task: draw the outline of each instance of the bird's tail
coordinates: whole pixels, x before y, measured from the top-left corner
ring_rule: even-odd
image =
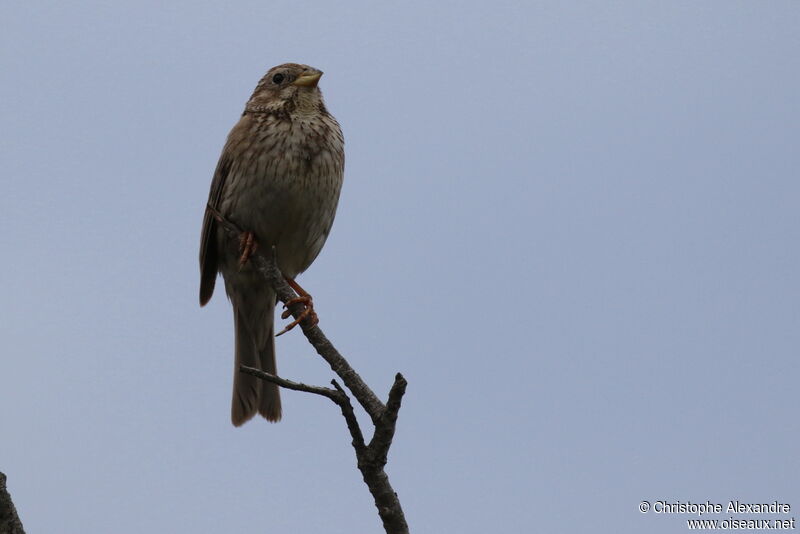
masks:
[[[245,423],[258,413],[271,422],[278,422],[281,418],[281,403],[277,385],[239,371],[240,364],[253,367],[274,375],[277,373],[275,355],[274,332],[274,317],[275,295],[271,292],[265,297],[259,294],[259,299],[249,295],[237,302],[233,300],[235,331],[235,361],[231,416],[232,422],[237,427]]]

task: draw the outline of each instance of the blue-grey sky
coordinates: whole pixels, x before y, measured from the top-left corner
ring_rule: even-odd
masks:
[[[272,65],[295,60],[326,71],[320,86],[346,137],[347,169],[338,216],[325,250],[300,281],[314,295],[322,328],[382,397],[398,370],[410,380],[388,469],[414,532],[682,532],[687,515],[640,514],[639,501],[786,502],[800,514],[797,405],[800,337],[800,104],[800,6],[795,2],[696,1],[315,3],[311,2],[4,2],[0,7],[0,158],[3,162],[0,327],[0,463],[28,532],[88,533],[191,532],[379,532],[380,523],[356,464],[339,411],[325,399],[284,391],[284,420],[275,426],[258,419],[237,430],[229,422],[234,338],[230,306],[221,293],[204,310],[197,307],[199,230],[211,177],[224,140],[258,79]],[[286,378],[325,385],[332,374],[296,331],[278,340],[278,369]]]

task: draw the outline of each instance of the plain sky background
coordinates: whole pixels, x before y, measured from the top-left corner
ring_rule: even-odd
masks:
[[[321,255],[300,281],[314,295],[323,330],[383,398],[396,371],[410,380],[387,469],[414,532],[684,532],[686,515],[640,514],[639,501],[786,502],[800,517],[798,389],[800,333],[800,30],[800,3],[715,1],[305,3],[301,2],[3,2],[0,8],[0,158],[2,162],[0,298],[0,466],[29,533],[252,532],[380,532],[380,521],[358,472],[345,425],[336,407],[322,398],[284,391],[284,421],[274,426],[258,419],[237,430],[229,422],[233,358],[232,313],[223,293],[199,309],[197,252],[204,205],[220,149],[257,81],[270,66],[292,60],[325,70],[320,87],[346,135],[346,180],[333,233]],[[289,379],[325,385],[333,375],[296,330],[278,341],[278,371]]]

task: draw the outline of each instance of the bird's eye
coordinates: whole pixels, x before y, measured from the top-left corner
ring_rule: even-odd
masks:
[[[283,82],[285,78],[284,74],[280,73],[276,73],[272,78],[272,80],[275,84],[279,84]]]

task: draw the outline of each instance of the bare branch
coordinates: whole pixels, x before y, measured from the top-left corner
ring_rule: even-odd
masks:
[[[388,452],[394,436],[398,414],[401,404],[402,398],[406,390],[407,382],[401,373],[397,373],[395,380],[388,397],[387,408],[382,415],[380,422],[376,426],[375,432],[369,446],[375,455],[374,460],[378,462],[382,467],[386,464]]]
[[[356,452],[357,457],[365,453],[366,446],[364,440],[362,432],[359,425],[349,398],[344,390],[335,379],[331,381],[337,391],[341,393],[342,397],[342,402],[338,403],[340,407],[353,440],[352,445]]]
[[[332,380],[335,389],[328,388],[317,386],[311,386],[285,379],[269,373],[254,368],[241,365],[239,371],[249,374],[287,389],[315,394],[329,398],[331,400],[341,408],[344,417],[347,423],[348,428],[353,438],[353,446],[357,449],[363,449],[365,445],[362,432],[356,418],[351,404],[349,398],[346,393],[336,381]]]
[[[287,389],[315,394],[327,397],[338,404],[338,399],[339,393],[337,390],[318,386],[312,386],[288,380],[255,368],[249,367],[241,364],[239,370],[244,373],[249,374]]]
[[[398,414],[407,385],[405,378],[398,372],[385,406],[327,338],[319,327],[303,319],[299,324],[308,341],[341,379],[372,420],[375,430],[368,446],[365,441],[348,395],[336,380],[332,380],[333,389],[294,382],[253,368],[242,366],[241,371],[288,389],[315,394],[329,398],[339,406],[351,436],[359,470],[372,495],[387,534],[408,534],[409,530],[400,502],[389,481],[384,469],[395,432]],[[297,297],[278,268],[275,247],[271,247],[269,258],[257,249],[248,260],[275,290],[279,299],[285,305]],[[208,204],[207,209],[235,240],[242,233],[241,229]],[[301,302],[294,302],[287,307],[294,318],[299,319],[305,308]]]
[[[6,475],[0,472],[0,534],[25,534],[22,523],[19,518],[15,507],[6,486]]]

